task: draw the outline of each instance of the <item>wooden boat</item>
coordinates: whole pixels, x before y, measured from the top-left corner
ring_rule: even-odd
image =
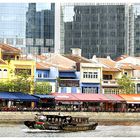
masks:
[[[73,132],[78,131],[95,130],[98,124],[99,123],[89,123],[89,118],[85,117],[75,117],[69,116],[53,115],[43,115],[46,117],[45,121],[43,120],[37,119],[34,121],[25,121],[24,124],[30,129],[48,130],[55,130],[68,131]]]

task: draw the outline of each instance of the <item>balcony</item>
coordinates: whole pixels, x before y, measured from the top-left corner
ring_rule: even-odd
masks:
[[[132,82],[140,82],[140,77],[133,77],[131,78]]]
[[[77,79],[61,79],[59,82],[59,86],[62,87],[79,87],[79,80]]]
[[[102,82],[102,86],[118,86],[117,81],[118,80],[103,80]]]

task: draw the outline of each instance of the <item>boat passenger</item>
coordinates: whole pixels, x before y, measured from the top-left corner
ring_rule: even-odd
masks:
[[[42,115],[40,117],[39,115],[39,120],[42,121],[46,121],[47,120],[46,116]]]
[[[42,114],[36,114],[35,119],[35,121],[39,121],[37,120],[42,121],[46,121],[47,119],[45,115],[41,113]]]

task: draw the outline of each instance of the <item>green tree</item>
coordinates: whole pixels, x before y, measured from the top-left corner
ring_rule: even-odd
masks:
[[[37,82],[35,83],[34,92],[36,94],[47,94],[51,92],[52,90],[52,86],[47,82]]]
[[[131,78],[125,75],[124,74],[120,80],[119,78],[117,82],[119,86],[120,93],[126,94],[130,94],[135,92],[135,85],[131,80]]]
[[[33,81],[29,80],[29,76],[28,71],[24,70],[23,71],[19,71],[18,73],[11,71],[11,73],[15,73],[16,76],[15,77],[17,78],[13,79],[14,80],[0,82],[0,91],[4,91],[15,92],[19,92],[30,93],[31,89],[31,85]]]
[[[34,81],[29,80],[30,74],[29,76],[29,71],[27,70],[18,70],[20,71],[16,71],[14,72],[16,76],[16,79],[12,80],[13,83],[15,83],[11,85],[11,91],[14,92],[19,92],[30,93],[31,89],[31,83]]]
[[[47,94],[51,92],[52,90],[52,86],[47,82],[36,82],[35,84],[33,80],[28,80],[30,79],[29,76],[30,76],[28,71],[24,70],[22,71],[15,72],[16,78],[10,81],[0,82],[0,91],[14,92],[18,92],[31,93],[31,88],[32,86],[34,90],[33,92],[37,94]]]
[[[2,92],[3,91],[8,92],[9,90],[9,81],[4,81],[6,82],[1,81],[0,84],[0,91]]]

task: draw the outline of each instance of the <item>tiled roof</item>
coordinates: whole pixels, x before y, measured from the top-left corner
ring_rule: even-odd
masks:
[[[51,67],[55,67],[59,69],[57,70],[64,71],[73,70],[73,68],[60,66],[54,64],[50,64],[41,62],[37,62],[39,63],[36,63],[36,69],[44,69],[42,70],[49,69]]]
[[[110,68],[114,68],[116,64],[116,62],[112,60],[105,58],[97,58],[98,62],[100,62],[100,63],[105,65]]]
[[[130,70],[134,69],[134,65],[132,64],[127,63],[123,63],[120,65],[120,69],[126,69]]]
[[[49,69],[51,65],[45,63],[39,62],[37,63],[36,64],[36,69]]]
[[[134,64],[133,69],[138,70],[140,70],[140,66],[135,65]]]
[[[120,65],[119,63],[117,67],[121,69],[134,70],[140,70],[140,66],[139,65],[135,65],[128,63],[120,63]]]
[[[70,68],[66,67],[68,68],[65,67],[58,67],[58,70],[61,71],[70,71],[75,69],[73,68],[68,67]]]
[[[35,55],[33,56],[38,58],[36,59],[45,60],[49,57],[43,55],[39,55],[35,56]]]
[[[0,48],[1,48],[3,52],[8,53],[20,53],[22,51],[19,49],[14,47],[7,44],[0,44]]]
[[[115,68],[107,68],[103,67],[103,71],[113,71],[111,72],[115,71],[113,72],[121,71],[119,69]]]
[[[118,57],[115,59],[116,62],[124,59],[128,57],[128,55],[122,55]]]
[[[47,63],[61,67],[63,67],[67,68],[75,66],[75,61],[73,61],[59,54],[53,54],[51,55],[50,55],[46,61]]]
[[[76,62],[77,63],[92,63],[89,59],[75,55],[64,55],[65,57]]]

